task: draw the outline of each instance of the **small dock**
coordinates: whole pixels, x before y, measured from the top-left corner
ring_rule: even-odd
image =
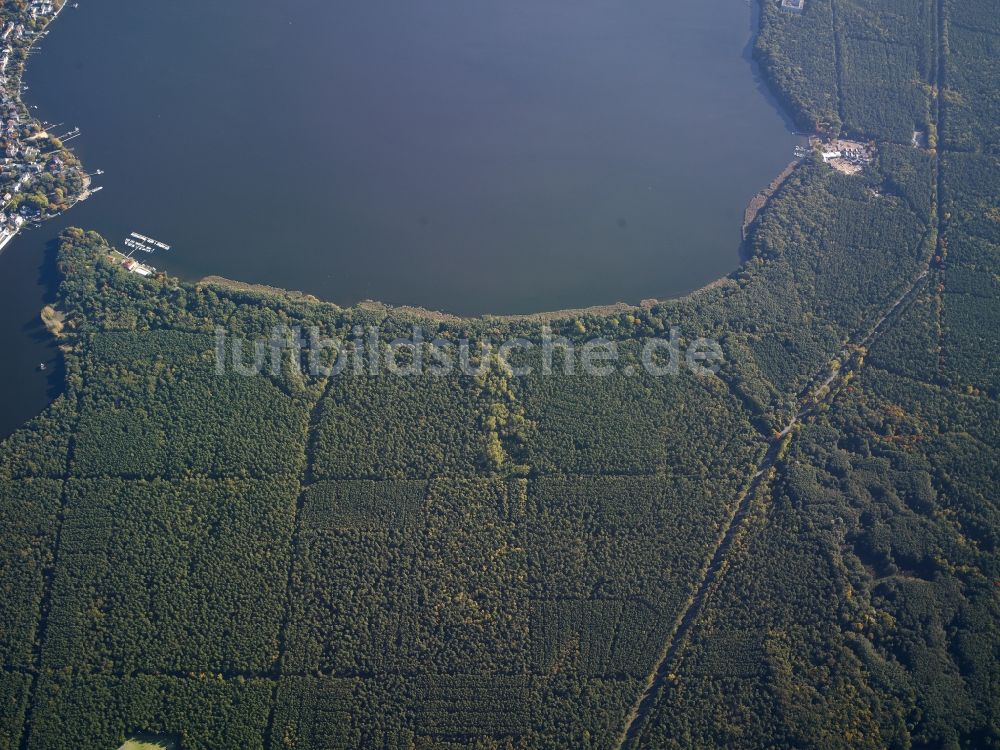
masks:
[[[158,250],[170,251],[171,247],[170,245],[137,232],[132,232],[124,241],[125,246],[133,250],[137,250],[148,253],[152,253]]]

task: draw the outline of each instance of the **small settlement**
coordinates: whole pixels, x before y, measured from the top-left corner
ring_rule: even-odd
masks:
[[[875,155],[875,150],[872,144],[841,139],[823,140],[814,136],[810,141],[811,146],[819,152],[824,162],[832,168],[845,174],[851,175],[860,173],[873,162]]]
[[[86,195],[88,179],[82,172],[75,157],[64,147],[64,142],[78,136],[80,130],[74,129],[66,133],[48,133],[39,121],[32,117],[21,100],[23,67],[32,45],[63,7],[63,0],[31,0],[24,10],[5,10],[0,17],[0,141],[0,199],[0,251],[6,246],[26,222],[37,221],[55,215]]]

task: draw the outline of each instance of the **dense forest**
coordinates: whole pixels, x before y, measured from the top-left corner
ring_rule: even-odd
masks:
[[[998,148],[1000,17],[992,0],[807,0],[801,13],[764,0],[755,56],[801,126],[875,142],[878,159],[861,175],[845,175],[807,158],[778,190],[752,226],[744,265],[719,284],[689,296],[612,314],[551,320],[551,334],[568,344],[603,337],[634,365],[651,339],[714,337],[725,355],[717,377],[620,369],[604,377],[560,370],[523,375],[484,353],[475,372],[318,374],[298,365],[290,348],[255,378],[218,366],[216,328],[250,340],[313,326],[341,339],[378,327],[368,347],[394,357],[390,342],[419,326],[445,341],[542,340],[538,321],[526,318],[427,319],[387,308],[343,308],[298,295],[127,273],[98,234],[68,229],[59,256],[66,390],[50,408],[0,445],[0,658],[0,749],[116,748],[137,731],[178,739],[182,748],[533,748],[1000,748],[1000,523],[995,492],[1000,483],[1000,152]],[[539,350],[524,347],[517,364],[538,364]]]

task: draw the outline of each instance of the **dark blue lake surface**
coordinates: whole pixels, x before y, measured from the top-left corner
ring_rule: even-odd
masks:
[[[94,182],[106,188],[58,222],[20,236],[0,259],[0,344],[21,354],[4,360],[0,386],[19,403],[0,414],[0,433],[46,403],[51,383],[30,368],[53,353],[30,326],[48,289],[40,280],[46,247],[65,224],[97,229],[118,245],[131,230],[161,239],[174,247],[150,259],[154,266],[188,279],[211,274],[306,291],[342,304],[370,298],[467,314],[528,312],[677,295],[697,288],[737,267],[742,213],[749,199],[786,165],[798,140],[762,87],[749,61],[752,9],[741,0],[687,2],[588,0],[246,0],[242,2],[83,0],[60,17],[28,66],[26,98],[41,118],[84,130],[72,144],[88,168],[108,172]]]

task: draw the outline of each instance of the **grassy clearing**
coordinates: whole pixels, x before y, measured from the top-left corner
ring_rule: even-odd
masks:
[[[118,750],[180,750],[180,743],[177,737],[150,735],[144,734],[139,734],[126,741]]]

